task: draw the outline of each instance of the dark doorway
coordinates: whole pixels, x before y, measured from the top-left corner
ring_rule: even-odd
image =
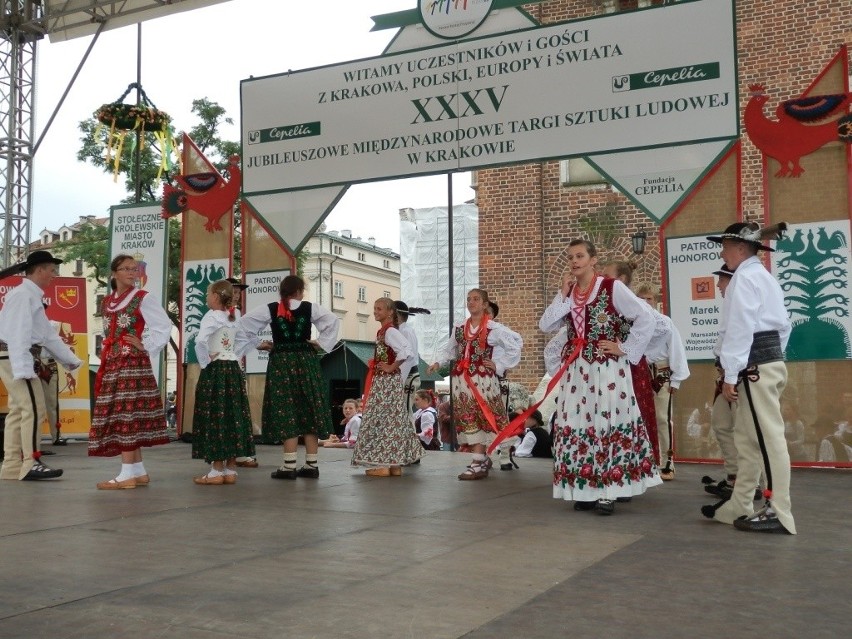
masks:
[[[331,380],[331,402],[334,431],[338,436],[343,436],[344,427],[341,423],[343,418],[342,405],[345,400],[350,399],[358,399],[362,396],[361,381],[357,379],[344,380],[340,379],[338,380]]]

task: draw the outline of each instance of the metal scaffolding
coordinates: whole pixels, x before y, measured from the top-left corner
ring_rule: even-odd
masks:
[[[30,218],[32,195],[36,57],[37,43],[44,35],[42,28],[42,7],[40,2],[33,0],[0,0],[0,103],[0,204],[4,229],[2,240],[2,266],[6,267],[26,255],[30,237]]]

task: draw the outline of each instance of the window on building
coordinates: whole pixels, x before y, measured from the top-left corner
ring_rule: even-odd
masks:
[[[366,259],[365,253],[361,252],[358,252],[358,260],[364,262]]]
[[[385,259],[384,261],[383,259],[383,267],[387,269],[391,269],[390,260]]]
[[[391,298],[391,293],[388,291],[383,291],[383,297],[387,298]]]
[[[334,289],[334,296],[339,298],[343,298],[343,282],[339,280],[335,280],[333,285]]]
[[[105,296],[104,294],[97,294],[96,297],[96,306],[94,311],[94,315],[99,317],[103,315],[101,311]]]
[[[62,241],[68,241],[69,237],[69,233],[67,231],[63,231],[62,236]]]
[[[585,160],[581,158],[574,158],[560,161],[560,181],[563,186],[583,186],[601,184],[608,184],[607,179],[602,175]]]
[[[333,254],[338,255],[342,256],[343,254],[343,247],[339,245],[334,245],[333,248]]]
[[[102,349],[104,336],[102,335],[95,335],[95,355],[100,358],[101,356]]]
[[[366,302],[367,293],[366,288],[365,286],[359,286],[358,291],[358,302]]]
[[[76,276],[81,276],[83,273],[83,260],[81,259],[77,259],[75,263],[75,270],[73,274]]]

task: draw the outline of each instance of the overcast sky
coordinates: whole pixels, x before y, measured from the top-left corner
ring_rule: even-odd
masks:
[[[393,30],[370,33],[372,15],[416,8],[417,0],[335,0],[300,2],[289,0],[232,0],[221,4],[143,23],[142,32],[142,85],[150,100],[173,117],[176,130],[189,129],[195,122],[190,112],[193,99],[205,97],[222,105],[236,123],[222,132],[224,138],[239,139],[239,92],[241,79],[380,55],[394,34]],[[130,26],[102,34],[36,155],[32,228],[33,240],[44,227],[54,230],[85,215],[105,216],[125,195],[121,180],[115,185],[110,176],[75,159],[81,142],[77,123],[90,117],[101,104],[115,101],[136,78],[137,28]],[[378,245],[399,250],[398,209],[408,207],[444,206],[447,202],[447,181],[444,175],[353,186],[326,221],[330,229],[351,229],[355,235],[376,237]],[[46,38],[38,46],[36,140],[40,134],[92,38],[88,37],[52,44]],[[473,198],[469,172],[454,175],[454,203],[460,203]]]

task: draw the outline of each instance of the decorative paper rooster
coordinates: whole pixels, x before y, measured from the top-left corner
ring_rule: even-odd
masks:
[[[745,128],[754,145],[767,155],[777,160],[782,165],[775,177],[798,177],[805,171],[799,164],[800,158],[813,152],[829,142],[840,140],[848,143],[852,142],[852,115],[848,114],[851,94],[843,94],[802,97],[781,102],[776,109],[777,122],[764,117],[763,107],[769,99],[762,84],[749,85],[751,97],[746,107],[744,118]]]
[[[231,209],[239,194],[241,179],[238,155],[230,156],[227,171],[230,177],[227,181],[216,171],[186,175],[173,176],[179,186],[178,188],[166,183],[163,188],[162,217],[167,218],[189,210],[194,211],[207,218],[205,229],[211,233],[222,229],[219,220]]]

